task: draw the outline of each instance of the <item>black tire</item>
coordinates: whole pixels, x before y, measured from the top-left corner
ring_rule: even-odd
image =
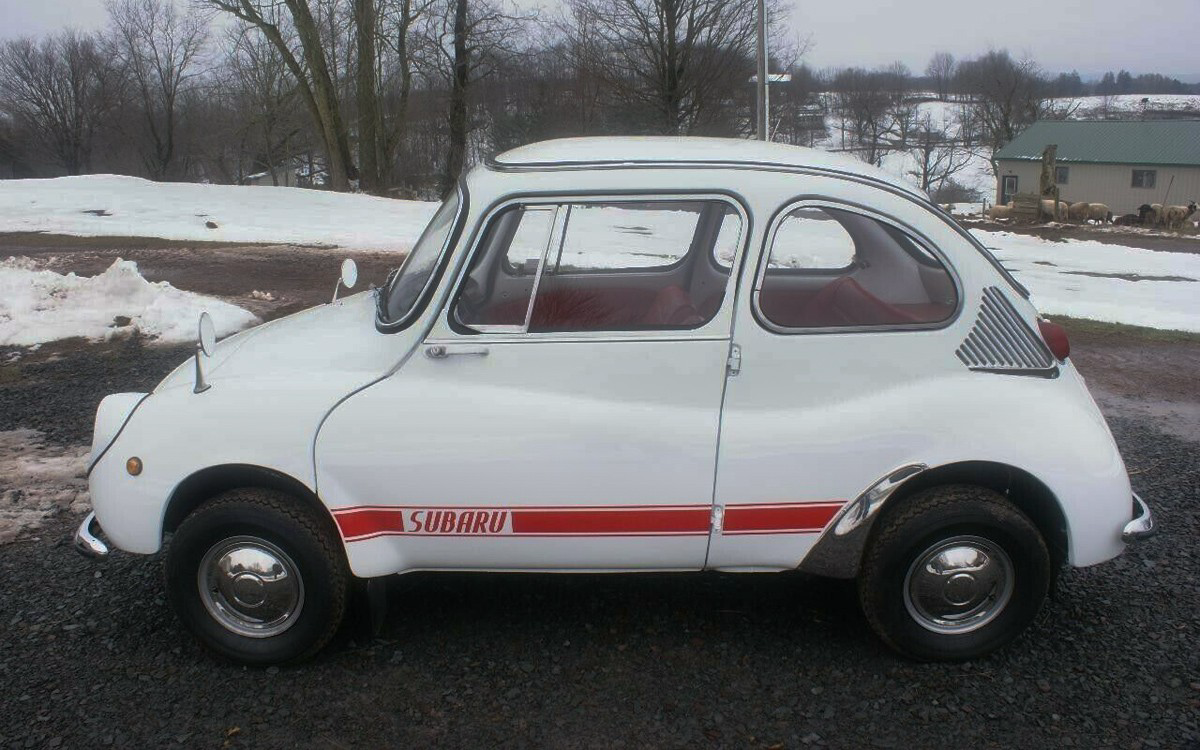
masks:
[[[225,492],[204,503],[183,520],[176,531],[168,549],[165,568],[168,596],[178,616],[205,646],[221,656],[242,664],[261,666],[302,662],[317,653],[335,634],[347,609],[350,576],[340,541],[327,522],[317,512],[285,493],[248,487]],[[228,605],[222,594],[202,594],[199,574],[206,555],[239,537],[283,553],[286,565],[297,574],[290,584],[300,593],[292,598],[298,602],[288,615],[280,615],[274,628],[285,628],[280,632],[253,637],[231,630],[209,609],[214,599]]]
[[[868,622],[885,643],[902,654],[923,661],[959,661],[981,657],[1011,642],[1033,622],[1045,601],[1052,576],[1050,558],[1044,539],[1029,518],[996,491],[976,486],[958,485],[924,489],[884,512],[866,552],[858,582],[859,599]],[[990,565],[998,565],[1008,574],[1000,577],[1009,585],[980,586],[972,582],[977,574],[963,583],[977,598],[961,606],[979,607],[961,612],[932,611],[943,604],[937,597],[967,599],[968,595],[950,589],[950,576],[926,578],[932,581],[925,599],[907,585],[910,571],[919,582],[924,568],[916,563],[939,545],[953,539],[958,550],[982,548]]]

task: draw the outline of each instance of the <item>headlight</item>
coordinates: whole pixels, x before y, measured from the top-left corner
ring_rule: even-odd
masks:
[[[150,394],[144,393],[119,393],[106,396],[101,402],[96,413],[91,451],[88,466],[89,473],[99,459],[110,446],[139,405]]]

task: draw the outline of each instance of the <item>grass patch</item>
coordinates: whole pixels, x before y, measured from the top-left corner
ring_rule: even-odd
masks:
[[[1133,337],[1145,340],[1178,343],[1200,343],[1200,333],[1174,330],[1168,330],[1061,316],[1046,315],[1046,317],[1065,327],[1070,335],[1077,333],[1084,335]]]

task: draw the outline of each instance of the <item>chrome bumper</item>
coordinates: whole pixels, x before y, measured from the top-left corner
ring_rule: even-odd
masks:
[[[1156,530],[1151,512],[1148,506],[1135,492],[1132,496],[1134,517],[1131,521],[1124,526],[1122,533],[1122,539],[1126,544],[1138,541],[1154,534]]]
[[[100,530],[94,512],[88,514],[75,533],[73,544],[76,550],[85,557],[94,558],[101,558],[108,555],[110,551],[108,546],[98,535]]]

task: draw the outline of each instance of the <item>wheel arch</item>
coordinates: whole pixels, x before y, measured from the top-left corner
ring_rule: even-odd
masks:
[[[288,494],[317,512],[338,540],[341,536],[332,514],[312,489],[296,478],[279,471],[251,464],[223,464],[200,469],[187,477],[176,486],[165,507],[162,528],[163,534],[174,532],[187,516],[206,501],[225,491],[243,488],[256,488],[273,490]]]
[[[998,462],[977,460],[955,462],[922,469],[887,492],[885,497],[863,522],[853,524],[847,534],[834,533],[844,515],[862,504],[870,508],[869,494],[885,484],[887,476],[853,502],[847,504],[844,511],[830,523],[800,565],[800,569],[814,574],[838,578],[853,578],[858,575],[868,548],[878,533],[880,518],[894,512],[905,504],[907,498],[932,487],[960,484],[981,486],[1002,494],[1032,521],[1045,541],[1050,554],[1053,570],[1058,571],[1069,558],[1070,545],[1067,521],[1060,502],[1047,485],[1030,472],[1012,465]]]
[[[1050,552],[1054,570],[1065,564],[1069,557],[1069,532],[1065,514],[1058,499],[1046,484],[1026,470],[1007,464],[988,461],[963,461],[930,468],[917,474],[899,486],[888,500],[879,516],[892,512],[904,503],[905,499],[923,490],[938,486],[960,484],[982,486],[1002,494],[1029,518],[1039,530]],[[872,525],[871,538],[876,534],[877,522]]]

